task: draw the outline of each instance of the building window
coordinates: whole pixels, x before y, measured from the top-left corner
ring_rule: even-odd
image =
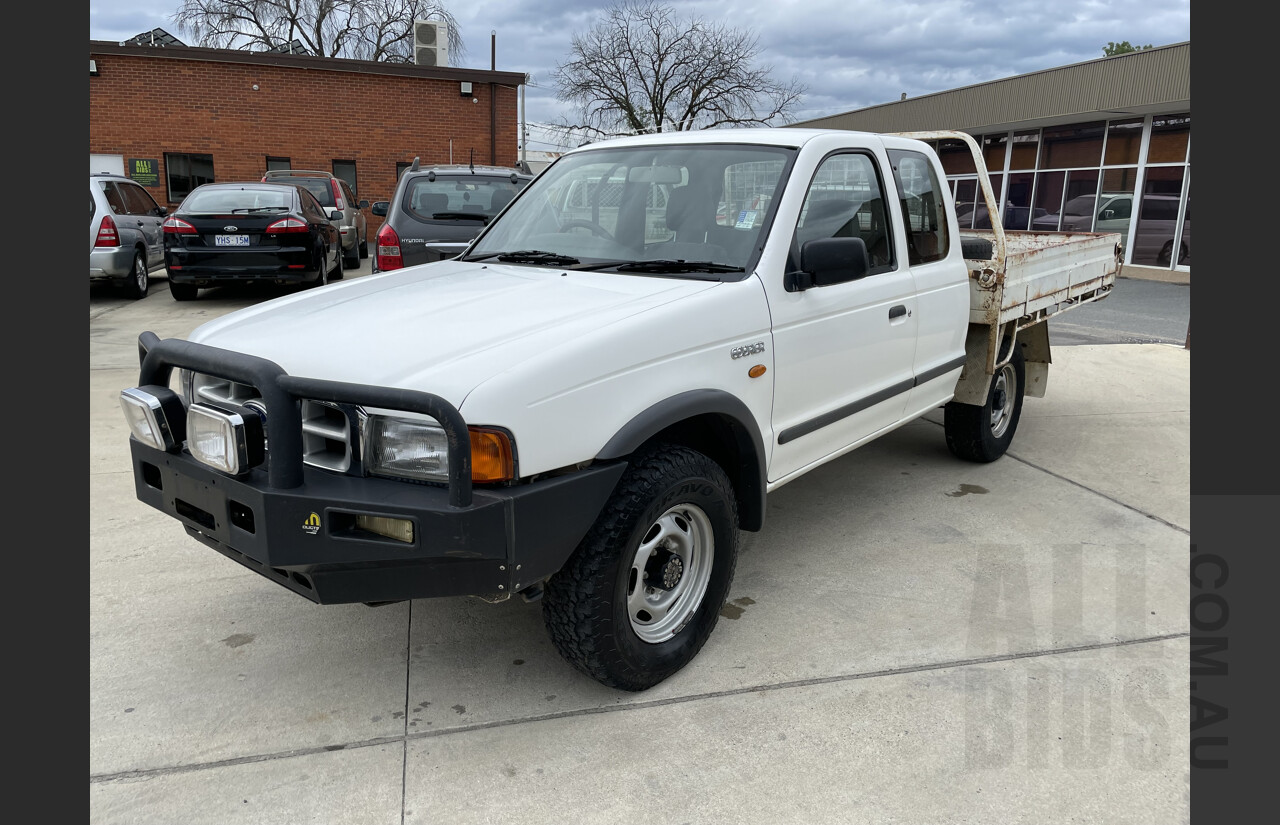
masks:
[[[1088,167],[1098,167],[1101,161],[1106,123],[1099,121],[1045,129],[1043,135],[1043,145],[1040,169],[1058,169]]]
[[[333,160],[332,165],[332,172],[334,176],[346,182],[354,193],[358,193],[356,170],[356,165],[355,161],[345,160]]]
[[[286,157],[266,156],[266,171],[279,170],[287,170],[291,169],[291,162],[290,158]]]
[[[1153,118],[1147,159],[1147,163],[1186,163],[1190,131],[1190,113],[1181,114],[1158,115]]]
[[[209,154],[183,153],[164,153],[169,202],[179,202],[197,186],[214,182],[213,156]]]
[[[1012,139],[1012,145],[1009,168],[1013,170],[1035,170],[1039,150],[1040,138],[1039,130],[1032,130],[1015,132]]]
[[[1143,118],[1109,122],[1104,165],[1109,166],[1137,164],[1142,140]]]
[[[395,176],[397,183],[404,172],[409,169],[412,165],[410,162],[397,162]]]

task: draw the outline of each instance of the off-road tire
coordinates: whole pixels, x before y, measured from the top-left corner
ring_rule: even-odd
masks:
[[[731,587],[739,544],[738,509],[732,486],[722,468],[707,456],[686,447],[663,445],[635,456],[598,518],[562,569],[547,582],[542,602],[544,623],[556,648],[574,667],[607,686],[630,691],[642,691],[665,680],[693,659],[712,632]],[[628,591],[633,589],[632,569],[643,539],[682,507],[704,518],[714,545],[703,551],[711,566],[701,601],[665,641],[649,643],[636,634],[628,607]]]
[[[1025,365],[1021,346],[1015,344],[1012,358],[993,375],[985,402],[981,406],[949,402],[944,406],[944,427],[947,446],[954,455],[965,460],[983,463],[992,462],[1004,455],[1012,441],[1020,419],[1025,393]]]

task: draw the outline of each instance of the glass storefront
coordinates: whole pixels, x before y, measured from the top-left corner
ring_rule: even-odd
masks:
[[[1190,270],[1190,114],[1185,112],[1107,121],[1093,121],[1038,129],[976,135],[1000,207],[1003,226],[1010,230],[1115,232],[1121,235],[1127,264]],[[990,228],[990,218],[977,184],[977,173],[970,151],[961,143],[945,140],[937,145],[955,199],[962,228]]]

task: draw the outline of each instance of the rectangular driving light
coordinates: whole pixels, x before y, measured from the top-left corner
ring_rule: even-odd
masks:
[[[265,458],[262,419],[252,411],[238,407],[201,403],[190,406],[187,415],[187,448],[196,460],[231,475],[239,475],[262,462]]]
[[[151,385],[121,390],[120,403],[132,435],[140,441],[155,449],[169,451],[181,444],[184,439],[184,406],[180,396],[167,388]]]

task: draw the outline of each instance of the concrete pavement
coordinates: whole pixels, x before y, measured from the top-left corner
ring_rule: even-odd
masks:
[[[640,695],[608,690],[561,661],[544,633],[538,605],[433,599],[381,607],[313,605],[188,539],[179,525],[135,499],[117,393],[137,377],[136,335],[145,329],[176,337],[259,296],[215,293],[177,305],[160,279],[143,301],[97,296],[90,304],[90,822],[138,823],[674,823],[1175,823],[1189,821],[1188,741],[1189,350],[1162,344],[1057,347],[1045,399],[1028,399],[1011,454],[989,466],[962,463],[947,453],[938,414],[930,414],[771,494],[764,531],[748,537],[721,621],[697,660],[671,679]]]

